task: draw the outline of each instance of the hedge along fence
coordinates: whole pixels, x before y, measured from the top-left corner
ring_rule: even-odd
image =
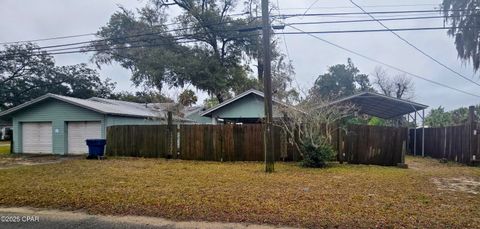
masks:
[[[190,160],[227,161],[264,161],[263,139],[263,124],[244,124],[242,125],[187,125],[169,126],[165,125],[143,126],[113,126],[107,128],[107,155],[120,156],[149,157],[163,157]],[[346,132],[336,127],[331,137],[331,144],[339,154],[339,160],[351,163],[365,164],[394,165],[402,162],[402,146],[406,143],[407,133],[407,128],[396,128],[365,126],[348,126]],[[288,136],[281,127],[274,127],[274,147],[276,160],[295,161],[301,160],[301,156],[297,148],[293,143],[293,138],[299,138],[297,133],[293,136]]]

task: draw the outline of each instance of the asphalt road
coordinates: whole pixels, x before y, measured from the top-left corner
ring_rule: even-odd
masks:
[[[199,228],[218,229],[222,228],[258,229],[268,229],[279,228],[265,225],[259,225],[232,223],[202,222],[178,222],[167,220],[162,218],[135,216],[112,216],[90,215],[80,212],[72,212],[40,209],[28,208],[0,208],[0,229],[38,229],[36,228],[60,229],[66,228],[71,229],[129,229],[140,229],[161,228],[168,229],[189,228],[193,229]]]
[[[147,223],[137,223],[117,222],[109,220],[105,220],[100,217],[95,216],[85,217],[73,217],[57,216],[37,214],[19,214],[15,212],[5,212],[0,216],[4,218],[0,224],[0,228],[9,229],[36,229],[41,228],[58,229],[62,229],[66,228],[73,229],[79,228],[84,229],[99,229],[97,228],[112,229],[116,228],[123,229],[130,229],[128,228],[139,229],[162,228],[168,229],[171,228],[178,228],[174,224],[158,225],[150,225]],[[4,222],[7,221],[13,221],[21,221],[19,222]],[[26,216],[32,216],[29,220]],[[14,217],[21,217],[15,219]],[[31,222],[24,222],[29,221]]]

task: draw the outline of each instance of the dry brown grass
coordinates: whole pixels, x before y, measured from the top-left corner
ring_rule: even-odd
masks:
[[[402,169],[391,167],[352,165],[335,165],[327,169],[306,169],[290,163],[277,163],[275,174],[264,174],[262,163],[227,163],[180,161],[168,161],[161,159],[145,159],[118,158],[101,161],[71,160],[56,164],[12,168],[0,170],[0,206],[25,206],[87,211],[96,214],[159,216],[177,220],[196,220],[259,223],[309,227],[423,227],[433,228],[446,227],[472,228],[480,226],[480,195],[456,190],[439,190],[431,179],[463,177],[479,180],[480,169],[453,164],[441,164],[434,160],[408,158],[411,169]]]

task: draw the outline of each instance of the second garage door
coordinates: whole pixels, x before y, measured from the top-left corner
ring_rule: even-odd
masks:
[[[83,154],[88,152],[88,148],[85,141],[87,139],[97,139],[101,138],[101,122],[67,122],[68,136],[68,154]]]

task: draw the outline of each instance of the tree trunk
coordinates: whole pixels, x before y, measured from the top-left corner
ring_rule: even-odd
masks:
[[[262,83],[263,82],[263,78],[264,68],[263,61],[259,58],[257,61],[257,65],[258,79],[259,83]]]
[[[216,93],[215,95],[217,99],[219,102],[220,103],[222,103],[224,100],[223,94],[221,93]]]

